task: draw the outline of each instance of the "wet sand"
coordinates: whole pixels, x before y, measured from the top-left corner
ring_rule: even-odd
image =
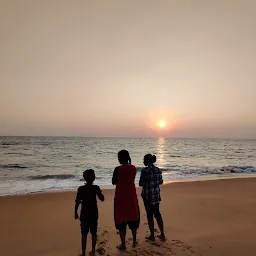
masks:
[[[139,245],[135,250],[131,246],[131,234],[127,236],[128,244],[126,253],[120,253],[115,248],[120,240],[114,227],[113,212],[113,206],[114,190],[103,190],[107,201],[103,203],[99,202],[99,209],[100,215],[98,237],[98,255],[183,255],[235,256],[239,255],[252,256],[256,255],[256,178],[237,179],[175,183],[162,186],[162,197],[161,210],[165,224],[167,242],[157,241],[153,243],[145,242],[144,237],[149,233],[142,201],[139,200],[141,211],[141,224],[138,234]],[[75,192],[57,192],[16,196],[0,197],[0,225],[1,229],[0,250],[0,256],[36,256],[61,256],[77,256],[80,252],[80,229],[79,222],[73,219]],[[137,194],[140,200],[140,189]],[[90,238],[88,246],[90,250]]]

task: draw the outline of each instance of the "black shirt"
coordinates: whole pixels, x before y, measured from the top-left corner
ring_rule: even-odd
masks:
[[[81,213],[87,213],[94,212],[98,210],[97,204],[97,200],[96,195],[102,201],[104,201],[104,197],[101,190],[99,186],[95,185],[89,185],[85,184],[84,186],[80,186],[78,189],[76,199],[76,203],[82,204]]]

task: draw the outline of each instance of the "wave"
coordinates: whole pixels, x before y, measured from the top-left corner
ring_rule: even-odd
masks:
[[[187,175],[192,174],[203,175],[218,174],[237,173],[247,172],[248,173],[252,172],[256,172],[256,167],[250,166],[227,166],[216,168],[207,167],[198,169],[194,169],[186,170],[180,169],[180,167],[176,165],[177,166],[174,166],[166,168],[160,168],[163,173],[168,174],[172,174],[173,172],[178,173],[181,175]],[[137,171],[137,172],[141,172],[142,169],[146,167],[136,167]]]
[[[8,155],[23,155],[23,153],[17,152],[6,152],[3,154]]]
[[[256,173],[256,167],[248,166],[224,166],[226,167],[214,168],[209,168],[199,169],[183,170],[185,171],[175,169],[175,170],[164,172],[163,174],[169,178],[167,179],[179,179],[194,178],[202,176],[213,175],[227,175],[233,173],[237,174],[242,173]]]
[[[241,171],[246,172],[256,172],[256,168],[252,166],[228,166],[220,168],[220,171],[225,172],[232,172],[230,173],[243,172]]]
[[[20,169],[29,168],[27,166],[16,164],[8,164],[4,165],[0,164],[0,168],[3,169],[9,168]]]
[[[174,169],[172,168],[167,168],[169,169],[165,168],[160,168],[162,172],[170,172]],[[145,168],[145,166],[143,167],[136,167],[136,172],[138,172],[136,173],[141,172],[141,170]]]
[[[73,179],[77,177],[75,175],[67,174],[61,174],[59,175],[43,175],[29,176],[28,178],[32,180],[40,180],[55,179],[63,180],[64,179]]]
[[[99,180],[106,180],[106,178],[104,177],[96,177],[96,181]],[[84,182],[85,181],[84,178],[80,178],[79,181],[83,181]]]
[[[20,144],[17,142],[2,142],[4,143],[0,143],[0,145],[5,146],[18,145]]]
[[[205,168],[207,169],[197,170],[196,171],[196,172],[202,175],[207,174],[220,174],[235,173],[248,172],[248,173],[252,172],[256,172],[256,168],[255,168],[252,166],[226,166],[224,167],[211,169]],[[191,171],[187,171],[190,173],[191,173]]]

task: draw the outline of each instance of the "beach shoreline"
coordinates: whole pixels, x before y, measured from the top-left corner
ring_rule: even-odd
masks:
[[[192,178],[175,180],[164,180],[164,186],[169,184],[176,183],[182,183],[199,182],[208,181],[236,179],[241,179],[256,178],[256,173],[229,173],[231,174],[222,175],[224,174],[218,175],[219,174],[213,175],[214,174],[210,175],[201,176],[196,178]],[[0,197],[21,196],[33,194],[55,193],[70,192],[74,192],[77,190],[75,189],[52,189],[54,190],[43,191],[39,191],[24,193],[0,195]],[[110,190],[115,189],[115,186],[111,185],[98,185],[104,190]],[[139,188],[139,184],[136,184],[136,187]],[[81,185],[83,185],[83,183],[81,180]]]
[[[144,237],[148,234],[148,230],[145,212],[140,195],[140,188],[137,189],[141,214],[141,224],[138,234],[139,245],[137,249],[132,249],[130,243],[130,232],[128,236],[128,250],[127,255],[182,255],[205,255],[210,256],[223,255],[242,255],[253,256],[256,249],[255,239],[256,225],[256,178],[251,178],[188,182],[177,182],[163,185],[161,189],[162,200],[161,205],[161,210],[164,220],[168,242],[162,243],[157,240],[155,244],[145,242]],[[61,255],[72,256],[77,255],[80,251],[80,231],[79,222],[73,219],[75,191],[36,193],[31,194],[6,196],[0,197],[0,224],[2,228],[2,238],[0,242],[0,251],[2,256],[22,255],[57,256]],[[99,237],[98,248],[105,255],[120,255],[115,248],[119,241],[119,238],[114,227],[113,214],[114,189],[102,189],[106,199],[104,203],[98,202],[100,215],[98,233]],[[88,245],[90,249],[90,239]]]

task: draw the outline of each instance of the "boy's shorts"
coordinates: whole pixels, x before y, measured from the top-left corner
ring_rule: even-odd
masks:
[[[87,235],[90,231],[91,234],[95,234],[97,233],[98,223],[98,214],[94,213],[96,214],[89,216],[85,216],[81,215],[80,220],[81,233],[83,236]]]

